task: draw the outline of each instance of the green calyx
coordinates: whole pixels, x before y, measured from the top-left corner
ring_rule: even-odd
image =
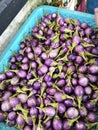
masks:
[[[45,123],[51,119],[52,119],[52,117],[48,117],[44,120],[44,124]]]
[[[54,88],[59,91],[63,91],[55,84],[54,83],[53,88]]]
[[[63,69],[63,65],[58,65],[59,72],[61,73]]]
[[[68,99],[66,98],[72,99],[74,98],[66,94],[63,94],[62,97],[63,100]]]
[[[42,97],[45,91],[46,87],[42,86],[41,89],[41,95]]]
[[[90,85],[93,89],[94,91],[98,91],[98,87],[97,86],[90,83]]]
[[[72,86],[71,81],[71,75],[70,75],[66,78],[68,78],[67,86]],[[66,74],[66,76],[67,76],[67,75]]]
[[[57,60],[58,61],[62,61],[66,63],[67,61],[68,63],[68,57],[67,59],[68,54],[65,55],[65,56]]]
[[[87,60],[87,56],[85,52],[80,52],[82,53],[79,53],[81,57],[82,55],[82,57],[87,63],[88,58]]]
[[[58,43],[59,41],[59,34],[54,34],[56,35],[52,37],[51,40],[52,41],[55,43]]]
[[[89,130],[91,130],[91,128],[96,127],[98,124],[98,122],[94,122],[96,123],[90,123],[86,124],[86,125],[88,129]],[[96,128],[96,130],[97,130],[97,129]]]
[[[30,91],[31,89],[26,86],[25,85],[22,89],[21,87],[22,91],[27,92],[25,91]]]
[[[91,100],[91,101],[95,106],[98,102],[98,97],[95,99]]]
[[[36,116],[32,116],[33,125],[33,129],[36,130]]]
[[[82,44],[84,48],[90,47],[94,47],[94,44],[90,44],[85,42]]]
[[[5,65],[4,68],[4,72],[8,71],[9,70]]]
[[[38,128],[41,129],[43,128],[42,121],[43,120],[39,119],[38,124]]]
[[[24,109],[21,105],[22,104],[20,104],[16,106],[16,110],[20,110],[23,114],[26,114],[26,117],[29,112],[28,109]]]
[[[16,91],[18,92],[16,93],[26,93],[27,91],[31,91],[31,89],[26,86],[22,87],[24,88],[20,88],[18,87]]]
[[[74,31],[66,28],[64,31],[66,33],[70,33],[74,32]]]
[[[61,75],[57,74],[54,74],[53,77],[55,79],[56,79]]]
[[[10,99],[15,97],[18,96],[18,93],[15,94],[9,97]]]
[[[48,103],[50,104],[46,104],[53,107],[54,108],[58,109],[58,103]]]
[[[31,85],[38,79],[30,79],[29,82]]]
[[[0,90],[4,90],[5,88],[3,81],[0,83]]]
[[[95,59],[92,59],[88,61],[87,62],[85,65],[92,65],[96,63]]]
[[[25,95],[26,92],[22,90],[18,87],[16,91],[18,93],[24,93]]]
[[[18,113],[17,114],[23,118],[26,122],[27,124],[28,122],[28,113],[23,113],[22,111],[22,114]]]
[[[51,29],[53,29],[55,25],[55,21],[53,22],[49,22],[51,21],[47,22],[47,26]]]
[[[79,110],[81,108],[82,98],[82,96],[78,96],[77,98],[78,106]]]
[[[38,38],[40,40],[44,40],[47,39],[39,34],[36,34],[36,38]]]
[[[53,76],[53,74],[56,68],[53,68],[48,74],[51,76]]]
[[[20,129],[18,130],[23,130],[24,125],[22,126],[16,125],[16,128]]]
[[[58,64],[58,62],[54,61],[51,63],[51,66],[57,66]]]
[[[90,57],[98,57],[98,55],[95,55],[87,51],[86,50],[85,54]]]
[[[38,57],[37,61],[39,65],[39,67],[43,66],[43,64]]]
[[[75,36],[79,36],[79,32],[78,34],[79,30],[79,28],[77,26],[76,30],[73,35]]]
[[[73,123],[77,121],[79,121],[77,120],[81,117],[79,115],[78,117],[74,119],[70,119],[68,120],[68,124],[69,126],[73,126]]]
[[[44,106],[43,97],[40,95],[36,95],[38,96],[39,96],[39,97],[41,101],[40,106],[40,110],[42,110]],[[43,111],[44,111],[44,110],[43,109]]]

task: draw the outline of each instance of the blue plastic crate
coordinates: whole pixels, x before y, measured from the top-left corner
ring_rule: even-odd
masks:
[[[85,22],[89,24],[87,25],[93,26],[91,27],[96,28],[96,25],[94,21],[94,15],[89,14],[85,13],[83,13],[75,11],[71,11],[63,8],[59,8],[50,6],[41,6],[37,8],[31,13],[31,14],[26,21],[19,30],[10,42],[0,57],[0,72],[3,72],[4,66],[8,67],[8,62],[10,58],[12,55],[11,49],[12,50],[15,52],[17,52],[19,49],[19,45],[20,43],[24,38],[31,30],[33,26],[35,26],[40,19],[46,14],[44,13],[58,13],[58,11],[60,15],[65,18],[68,17],[77,19],[81,21],[81,22]],[[17,130],[14,128],[8,127],[3,123],[1,123],[0,126],[0,130]]]

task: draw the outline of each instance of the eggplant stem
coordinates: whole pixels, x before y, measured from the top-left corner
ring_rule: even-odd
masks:
[[[95,55],[86,51],[85,53],[87,56],[94,57],[98,57],[98,55]]]
[[[0,90],[4,90],[5,86],[4,87],[3,80],[0,84]]]
[[[34,116],[32,116],[33,126],[34,130],[36,130],[36,122],[35,124],[36,120],[36,117]]]
[[[45,123],[53,117],[48,117],[44,120],[44,124]]]
[[[86,124],[88,129],[90,130],[91,128],[98,125],[98,122],[94,122],[96,123],[92,123]]]
[[[85,42],[81,45],[84,45],[82,46],[86,48],[87,47],[92,47],[90,46],[94,47],[94,44],[90,44]]]
[[[73,99],[74,98],[66,94],[63,94],[62,97],[63,100],[69,98],[69,99]]]
[[[48,103],[50,104],[46,104],[53,107],[57,109],[58,107],[58,103]]]
[[[69,127],[70,126],[72,126],[74,122],[76,122],[80,117],[79,115],[77,118],[68,120]]]
[[[53,87],[54,88],[58,90],[58,91],[62,91],[61,88],[60,90],[56,84],[54,84]]]
[[[77,98],[78,106],[79,110],[81,108],[82,96],[78,96]]]
[[[85,54],[85,52],[81,52],[80,55],[80,57],[81,55],[83,59],[87,62],[87,58]]]

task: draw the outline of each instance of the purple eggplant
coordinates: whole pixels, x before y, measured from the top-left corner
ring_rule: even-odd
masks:
[[[89,100],[86,104],[86,108],[89,110],[93,110],[94,108],[94,104],[90,101]]]
[[[29,108],[30,107],[36,106],[36,99],[33,95],[32,97],[28,98],[27,103]]]
[[[81,64],[83,61],[83,60],[82,56],[77,56],[75,61],[77,64]]]
[[[2,100],[6,100],[13,94],[9,91],[5,91],[4,95],[2,96]]]
[[[82,99],[82,98],[84,94],[84,90],[82,86],[76,86],[74,90],[74,92],[77,98],[78,105],[79,109],[81,107]]]
[[[6,75],[2,73],[0,73],[0,81],[2,81],[6,79]]]
[[[63,129],[66,130],[71,130],[71,127],[68,120],[65,119],[63,122]]]
[[[66,111],[66,107],[65,104],[61,103],[59,103],[58,106],[58,111],[61,115],[62,114]]]
[[[38,90],[39,89],[41,88],[41,83],[37,81],[35,81],[33,85],[34,89]]]
[[[52,88],[47,88],[47,90],[46,90],[49,95],[54,95],[56,91],[56,89]]]
[[[26,71],[25,71],[21,69],[18,71],[18,76],[21,78],[25,78],[26,76]]]
[[[89,73],[88,77],[91,83],[95,83],[97,81],[97,77],[94,75],[90,75]]]
[[[4,112],[0,112],[0,122],[3,122],[5,118],[4,114],[2,113]]]
[[[38,109],[34,107],[31,107],[30,110],[30,115],[33,116],[37,116],[38,114]]]
[[[54,119],[53,122],[53,129],[56,130],[62,130],[62,125],[63,127],[62,121],[59,119]]]
[[[80,42],[80,37],[78,36],[74,36],[73,38],[73,42],[79,44]]]
[[[47,107],[44,109],[46,115],[50,117],[51,117],[55,116],[56,112],[56,110],[51,106]]]
[[[66,107],[72,107],[73,105],[73,100],[71,99],[68,99],[64,100],[64,103]]]
[[[75,129],[78,130],[86,130],[87,129],[85,123],[86,122],[80,121],[75,124]]]
[[[11,108],[9,101],[5,100],[7,101],[2,102],[1,106],[1,110],[4,112],[6,112],[10,110]]]
[[[44,65],[40,67],[40,71],[43,75],[44,74],[48,72],[48,67],[45,65]]]
[[[64,94],[60,92],[56,92],[54,95],[54,99],[58,102],[62,102],[64,100],[68,98],[73,99],[72,97],[66,94]]]
[[[66,94],[71,94],[73,92],[73,88],[70,86],[66,86],[65,85],[64,90]]]
[[[88,86],[84,88],[85,94],[90,95],[92,94],[92,88],[89,86]]]
[[[89,112],[87,116],[88,121],[93,123],[94,121],[95,123],[97,118],[96,115],[94,112]]]
[[[44,123],[45,128],[50,128],[52,126],[52,122],[53,121],[49,120],[48,121]]]
[[[12,97],[14,98],[10,98],[9,102],[11,107],[15,108],[13,107],[15,107],[20,103],[18,98],[16,97]]]
[[[71,107],[67,109],[66,114],[67,118],[72,119],[77,118],[79,116],[79,112],[75,107]]]
[[[55,58],[58,54],[58,50],[56,49],[52,50],[51,50],[49,54],[50,59],[51,58]]]
[[[11,71],[7,71],[6,74],[7,78],[12,78],[15,74],[15,73]]]
[[[89,81],[87,77],[81,77],[78,82],[79,82],[80,85],[84,87],[88,85]]]
[[[15,85],[19,83],[19,77],[18,76],[14,76],[11,80],[12,81],[10,81],[12,85]]]
[[[16,57],[16,60],[19,62],[21,62],[23,58],[23,55],[22,54],[18,54]]]
[[[25,122],[25,121],[20,114],[19,116],[18,114],[16,121],[17,125],[22,126],[24,126]]]
[[[18,100],[19,99],[21,103],[26,103],[28,98],[26,94],[19,94],[18,96]]]
[[[39,55],[42,53],[42,48],[39,46],[34,49],[34,54]]]
[[[79,110],[80,116],[82,117],[86,117],[87,115],[87,109],[85,107],[81,107]]]
[[[12,121],[8,121],[8,125],[11,127],[15,126],[16,125],[16,121],[14,120]]]
[[[8,116],[8,120],[12,121],[16,119],[16,113],[13,111],[9,113]]]
[[[63,87],[65,84],[65,80],[63,79],[59,79],[59,82],[58,80],[57,84],[59,87]]]
[[[98,66],[97,65],[93,65],[89,67],[89,72],[92,74],[98,74]]]
[[[26,125],[23,130],[31,130],[31,127],[28,125]]]

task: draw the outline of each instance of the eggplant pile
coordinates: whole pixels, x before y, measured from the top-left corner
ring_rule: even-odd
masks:
[[[98,125],[97,115],[98,109],[98,33],[86,23],[82,23],[75,19],[67,18],[63,19],[60,15],[54,14],[48,14],[42,18],[40,22],[35,26],[32,29],[31,33],[27,36],[24,39],[20,44],[20,48],[17,53],[13,52],[13,56],[9,59],[9,67],[5,67],[3,73],[0,73],[0,122],[6,121],[6,124],[17,128],[20,130],[90,130]]]

